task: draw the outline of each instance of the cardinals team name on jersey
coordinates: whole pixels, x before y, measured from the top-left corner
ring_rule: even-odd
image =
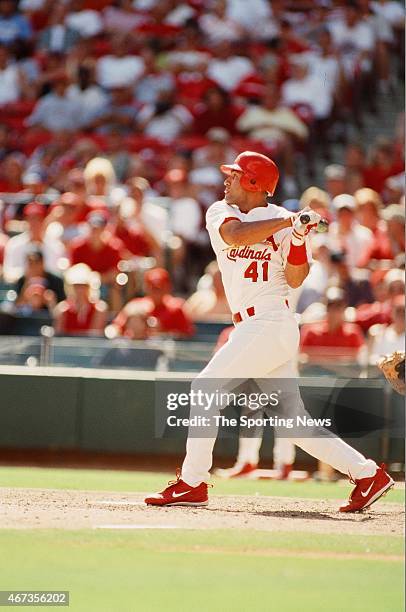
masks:
[[[235,261],[239,258],[244,259],[248,259],[262,261],[270,261],[272,255],[271,251],[267,248],[263,250],[256,250],[248,246],[242,247],[233,247],[227,251],[227,258],[232,261]]]

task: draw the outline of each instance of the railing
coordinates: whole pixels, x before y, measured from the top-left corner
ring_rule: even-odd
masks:
[[[170,337],[149,339],[144,341],[135,341],[124,338],[110,340],[103,337],[55,337],[53,328],[48,325],[42,325],[39,336],[0,335],[0,365],[53,366],[141,370],[151,371],[200,372],[212,356],[218,334],[208,334],[212,331],[209,324],[202,324],[200,337],[204,340],[178,340]],[[313,359],[304,363],[299,363],[299,376],[312,377],[365,378],[372,379],[382,377],[376,366],[361,366],[352,359],[342,357],[328,361]]]

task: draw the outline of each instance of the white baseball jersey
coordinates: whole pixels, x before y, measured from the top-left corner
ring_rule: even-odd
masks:
[[[222,276],[223,283],[226,295],[230,308],[233,313],[241,312],[251,307],[255,307],[256,313],[265,310],[271,305],[273,310],[277,307],[285,309],[290,289],[285,279],[284,270],[289,252],[292,228],[288,228],[281,230],[263,242],[248,246],[230,246],[222,238],[219,231],[222,224],[228,219],[236,219],[243,222],[248,222],[269,219],[280,219],[290,217],[291,213],[283,208],[270,203],[265,207],[258,207],[246,213],[241,212],[237,206],[227,204],[225,200],[215,202],[206,212],[206,225]],[[307,259],[310,260],[310,252]]]

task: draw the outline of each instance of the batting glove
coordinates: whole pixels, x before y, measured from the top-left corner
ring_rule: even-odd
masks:
[[[309,207],[306,207],[297,214],[292,226],[292,234],[291,243],[297,246],[304,244],[306,236],[310,233],[309,232],[317,227],[321,219],[321,215],[316,212]],[[309,219],[306,223],[302,223],[303,216],[305,216]]]

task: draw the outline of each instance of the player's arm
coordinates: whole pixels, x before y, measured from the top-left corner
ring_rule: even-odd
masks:
[[[292,288],[297,288],[301,286],[308,274],[310,269],[308,262],[299,265],[295,264],[292,264],[288,262],[285,268],[285,276],[287,284]]]
[[[283,229],[292,227],[292,216],[284,219],[274,219],[246,222],[242,222],[233,218],[225,220],[219,228],[220,234],[225,243],[230,245],[241,246],[257,244],[265,240],[272,235]]]

